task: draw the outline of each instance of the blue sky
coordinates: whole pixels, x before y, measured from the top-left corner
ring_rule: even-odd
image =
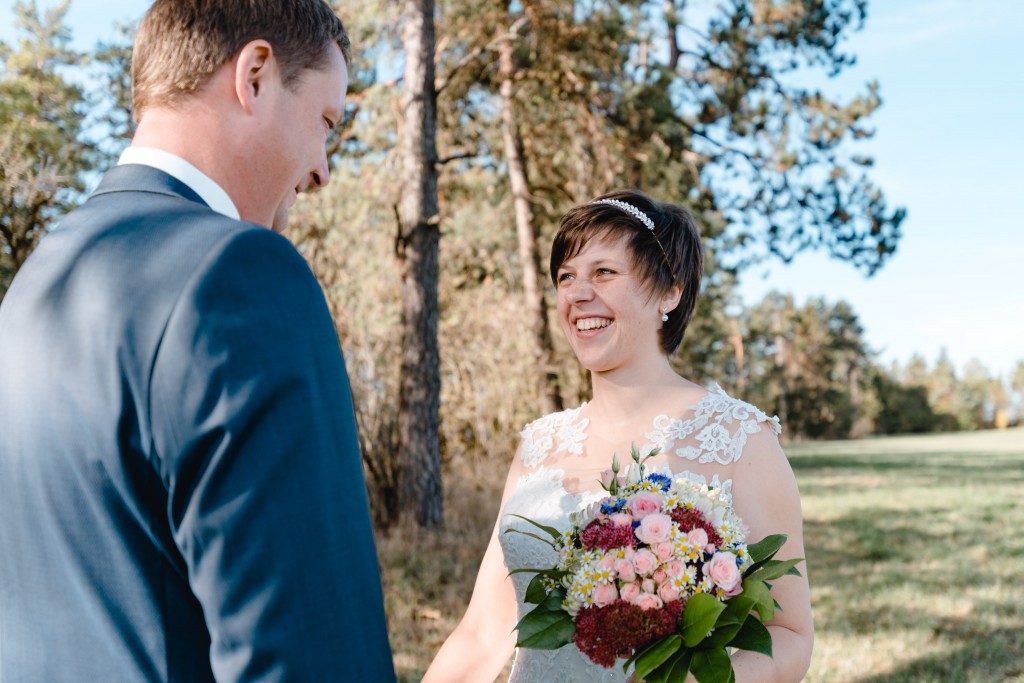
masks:
[[[878,135],[862,148],[876,157],[872,176],[885,192],[891,206],[905,206],[909,213],[896,255],[870,280],[847,265],[813,252],[800,254],[789,267],[773,261],[746,274],[740,291],[750,304],[772,289],[792,293],[800,303],[813,296],[850,301],[866,329],[866,338],[882,362],[905,361],[917,351],[933,364],[943,347],[959,368],[975,357],[995,374],[1008,373],[1017,360],[1024,360],[1024,194],[1024,87],[1024,52],[1017,47],[1024,25],[1024,3],[1012,0],[872,0],[865,29],[851,38],[846,49],[858,56],[858,64],[825,88],[830,92],[853,94],[872,78],[880,82],[883,105],[873,118]],[[98,39],[114,39],[113,22],[138,18],[149,4],[135,0],[72,0],[68,19],[79,47],[92,47]],[[0,39],[11,39],[13,0],[0,0]],[[42,8],[55,3],[38,0]]]

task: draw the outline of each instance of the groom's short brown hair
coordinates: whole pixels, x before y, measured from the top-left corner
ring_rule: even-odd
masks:
[[[134,42],[132,60],[133,106],[135,119],[140,121],[146,108],[159,105],[172,105],[181,98],[199,90],[219,68],[233,59],[240,49],[253,40],[263,39],[271,43],[286,86],[293,84],[305,70],[321,68],[326,62],[328,46],[338,44],[347,63],[351,61],[350,41],[341,21],[324,0],[156,0],[141,22]]]

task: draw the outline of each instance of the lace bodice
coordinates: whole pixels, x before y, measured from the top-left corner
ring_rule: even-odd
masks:
[[[525,427],[519,455],[526,472],[518,481],[502,511],[500,540],[507,569],[551,567],[556,560],[554,551],[541,541],[520,533],[505,533],[507,529],[536,530],[512,515],[519,515],[560,530],[569,528],[569,514],[597,501],[605,495],[602,489],[571,492],[565,488],[566,470],[551,464],[552,455],[569,456],[583,454],[589,420],[580,416],[583,407],[546,415]],[[653,422],[652,430],[643,434],[646,441],[639,449],[646,454],[657,448],[671,457],[653,470],[667,474],[684,474],[697,482],[714,484],[731,497],[731,480],[720,481],[716,473],[708,480],[703,473],[690,470],[691,463],[727,465],[741,459],[748,436],[761,430],[764,424],[776,434],[780,431],[778,419],[769,417],[757,408],[729,396],[716,385],[682,419],[660,414]],[[509,683],[561,683],[622,682],[626,679],[620,664],[609,669],[596,665],[571,644],[555,651],[518,649]],[[534,606],[525,604],[523,598],[532,574],[520,573],[512,576],[517,598],[519,618]]]

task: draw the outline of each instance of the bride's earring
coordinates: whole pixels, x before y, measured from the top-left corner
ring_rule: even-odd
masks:
[[[658,309],[661,313],[661,318],[662,322],[667,322],[669,318],[668,314],[665,309]]]

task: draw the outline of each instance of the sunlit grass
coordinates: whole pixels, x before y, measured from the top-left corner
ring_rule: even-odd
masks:
[[[858,441],[793,444],[786,447],[801,487],[816,633],[809,683],[1024,683],[1024,531],[1024,429],[996,432],[881,438]],[[378,540],[395,662],[401,682],[419,681],[434,653],[462,615],[494,520],[503,471],[490,475],[450,479],[446,488],[446,529],[439,532],[400,530]]]
[[[815,651],[807,681],[880,683],[970,681],[1024,681],[1024,536],[1019,531],[1024,525],[1024,430],[889,438],[859,441],[793,445],[786,448],[801,486],[805,517],[805,532],[816,627]]]

